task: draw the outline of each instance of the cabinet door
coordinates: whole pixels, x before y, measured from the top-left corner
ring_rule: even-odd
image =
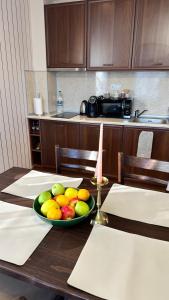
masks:
[[[41,133],[42,155],[42,165],[44,166],[48,166],[54,168],[55,168],[55,145],[59,145],[62,147],[75,148],[79,148],[79,125],[74,123],[61,122],[47,121],[41,121]]]
[[[104,125],[103,140],[103,149],[105,150],[103,153],[103,173],[107,175],[112,177],[117,178],[117,164],[118,152],[123,150],[122,149],[122,134],[123,130],[121,126]],[[87,125],[81,124],[80,127],[80,149],[93,150],[98,151],[100,126],[99,125],[85,124]]]
[[[136,13],[135,36],[134,48],[133,61],[133,68],[154,69],[158,69],[169,68],[169,14],[169,0],[138,0],[136,7]]]
[[[132,42],[133,21],[134,13],[134,0],[90,0],[88,3],[88,61],[87,63],[88,69],[103,69],[107,70],[112,69],[128,69],[130,65]]]
[[[86,28],[85,2],[81,1],[82,2],[67,3],[48,5],[45,6],[45,17],[46,37],[47,59],[47,66],[55,68],[63,67],[85,67],[86,63],[85,51],[86,43],[85,33],[86,33],[85,26]]]
[[[124,130],[123,148],[123,152],[129,155],[134,155],[134,157],[137,153],[138,142],[140,134],[143,131],[149,131],[153,132],[153,138],[152,149],[151,158],[154,159],[166,161],[169,161],[169,150],[168,152],[169,146],[169,130],[153,128],[147,128],[141,127],[143,128],[137,127],[125,127]]]

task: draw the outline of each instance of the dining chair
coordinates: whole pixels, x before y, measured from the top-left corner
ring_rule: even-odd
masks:
[[[159,190],[166,191],[166,189],[169,179],[169,162],[146,158],[127,155],[119,151],[118,156],[118,183],[122,184],[131,185]]]
[[[64,172],[70,172],[78,174],[89,175],[94,174],[97,160],[98,152],[96,151],[83,150],[70,148],[63,148],[56,144],[55,148],[56,168],[56,173],[60,174]]]

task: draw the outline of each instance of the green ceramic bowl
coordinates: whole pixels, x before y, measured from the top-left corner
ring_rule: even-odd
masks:
[[[90,210],[87,215],[86,215],[79,217],[78,216],[70,220],[52,220],[48,219],[44,216],[42,215],[40,210],[41,206],[38,201],[38,200],[39,195],[34,201],[33,204],[33,208],[35,212],[41,219],[47,223],[48,223],[54,226],[61,227],[68,227],[73,226],[81,222],[87,218],[91,213],[95,206],[95,201],[93,196],[89,196],[91,197],[86,202],[89,206]],[[51,191],[50,189],[50,193],[52,193]]]

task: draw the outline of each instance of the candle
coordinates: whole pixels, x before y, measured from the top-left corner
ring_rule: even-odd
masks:
[[[100,128],[99,146],[98,157],[96,168],[97,180],[97,184],[103,183],[102,182],[102,160],[103,144],[103,123],[101,123]]]

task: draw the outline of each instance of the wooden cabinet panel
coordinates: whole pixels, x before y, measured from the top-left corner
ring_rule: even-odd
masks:
[[[42,155],[42,164],[43,166],[47,166],[55,168],[55,145],[59,145],[62,147],[79,148],[79,125],[74,123],[60,122],[48,121],[44,120],[46,121],[41,121],[41,133]]]
[[[107,175],[112,177],[117,178],[117,160],[118,152],[123,150],[122,149],[122,136],[123,128],[120,126],[104,125],[103,142],[103,148],[105,151],[103,154],[103,173]],[[99,133],[100,129],[99,125],[87,124],[81,124],[80,127],[80,149],[94,150],[98,151],[99,139]]]
[[[85,53],[86,43],[86,21],[85,6],[85,2],[81,1],[82,2],[67,3],[48,5],[45,6],[45,14],[46,36],[47,58],[47,65],[49,68],[84,67],[86,66],[86,57]]]
[[[88,69],[114,69],[118,68],[127,69],[130,67],[131,52],[132,42],[133,22],[134,12],[134,0],[92,0],[88,2],[88,52],[87,65]]]
[[[111,175],[112,177],[112,174],[114,178],[117,179],[118,171],[118,152],[121,152],[122,150],[122,145],[123,127],[121,126],[104,125],[104,146],[106,151],[104,155],[103,156],[103,164],[105,172],[106,173]]]
[[[169,130],[165,129],[155,129],[154,131],[154,135],[152,151],[152,158],[161,160],[165,161],[169,161]]]
[[[160,160],[169,161],[169,150],[168,152],[169,146],[169,130],[165,129],[152,128],[136,127],[124,127],[124,131],[123,136],[124,136],[123,141],[123,152],[129,155],[136,155],[137,153],[138,142],[140,134],[143,131],[149,131],[153,132],[153,138],[152,151],[151,158]]]
[[[168,68],[169,66],[169,12],[169,0],[137,0],[136,11],[135,36],[134,48],[133,61],[133,68],[140,68],[159,69]]]

